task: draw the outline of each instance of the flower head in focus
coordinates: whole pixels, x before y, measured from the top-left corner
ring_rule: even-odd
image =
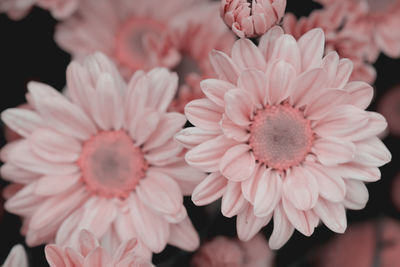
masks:
[[[24,248],[21,244],[18,244],[13,247],[10,252],[2,266],[3,267],[29,267],[27,254]]]
[[[271,267],[273,260],[273,252],[269,249],[268,244],[263,236],[260,234],[246,242],[242,242],[236,239],[230,239],[226,237],[219,236],[201,246],[192,259],[192,265],[195,267],[202,267],[206,266],[211,267],[229,266],[236,267]]]
[[[267,32],[270,28],[279,23],[284,14],[286,6],[286,0],[250,0],[252,1],[244,0],[221,0],[220,12],[221,16],[225,22],[239,38],[248,37],[257,37],[262,35]]]
[[[79,235],[79,245],[77,249],[69,247],[65,248],[55,245],[47,245],[45,248],[46,259],[51,267],[73,266],[76,267],[117,267],[121,266],[144,267],[152,267],[154,266],[149,260],[142,257],[138,251],[138,242],[134,239],[123,242],[116,250],[112,252],[101,246],[95,236],[87,230],[82,230]]]
[[[177,76],[164,68],[156,68],[147,73],[138,70],[127,85],[111,61],[102,54],[98,53],[85,59],[82,64],[72,61],[67,70],[67,84],[71,101],[49,86],[37,83],[29,83],[27,99],[34,111],[20,108],[6,110],[2,114],[2,121],[24,138],[8,144],[2,149],[1,156],[5,163],[1,169],[2,178],[14,183],[8,186],[5,209],[24,218],[22,233],[26,235],[26,243],[31,246],[54,241],[59,245],[74,244],[81,229],[90,229],[95,236],[112,247],[127,239],[136,237],[149,251],[160,252],[168,243],[187,250],[193,250],[197,247],[199,240],[183,205],[183,194],[190,194],[196,182],[203,177],[202,173],[188,167],[183,158],[182,146],[173,140],[173,135],[182,128],[187,119],[182,114],[166,111],[177,90]]]
[[[382,50],[388,57],[396,58],[400,56],[400,33],[397,28],[400,24],[400,0],[315,0],[322,4],[327,8],[335,8],[339,5],[345,8],[346,16],[346,24],[344,29],[354,33],[363,35],[368,38],[368,45],[367,54],[369,62],[374,62]]]
[[[331,8],[313,11],[309,17],[303,17],[297,20],[294,14],[288,13],[284,16],[283,23],[283,27],[286,33],[293,35],[297,39],[312,29],[317,28],[321,28],[325,34],[325,52],[326,54],[332,51],[336,51],[340,57],[351,59],[354,67],[350,80],[357,81],[363,81],[372,84],[376,78],[376,72],[373,66],[367,62],[367,55],[369,46],[368,41],[370,40],[360,33],[346,29],[342,29],[346,19],[345,7],[342,5],[333,5]]]
[[[199,86],[200,80],[216,76],[208,61],[208,53],[214,48],[228,53],[234,41],[234,36],[226,27],[218,15],[218,3],[212,3],[208,1],[184,0],[172,0],[160,8],[160,0],[86,0],[81,6],[75,16],[58,25],[55,37],[58,44],[77,59],[81,58],[96,51],[101,51],[110,57],[117,65],[124,77],[128,78],[137,70],[148,70],[155,67],[166,67],[178,73],[179,80],[179,91],[172,105],[170,110],[182,112],[185,104],[189,101],[203,96]]]
[[[363,209],[368,199],[368,192],[364,183],[380,180],[380,172],[378,167],[390,161],[392,155],[376,135],[385,129],[387,124],[384,118],[377,113],[365,111],[373,96],[373,88],[365,82],[349,82],[353,64],[349,59],[340,59],[336,52],[332,52],[323,57],[325,40],[323,31],[319,29],[310,30],[296,41],[293,36],[284,33],[281,27],[275,27],[262,37],[258,48],[248,39],[238,40],[233,47],[231,56],[215,51],[210,54],[211,61],[220,79],[207,79],[200,84],[207,98],[192,101],[185,107],[185,114],[194,127],[184,129],[175,137],[189,149],[185,157],[188,164],[211,174],[194,189],[192,201],[198,205],[205,205],[222,197],[221,211],[225,217],[237,216],[236,224],[239,238],[244,241],[249,240],[274,217],[274,230],[269,241],[271,248],[279,248],[289,239],[295,229],[308,236],[312,234],[321,219],[332,231],[343,233],[347,227],[345,209]]]
[[[73,14],[78,7],[81,0],[0,0],[0,13],[5,12],[12,19],[17,20],[21,19],[26,16],[26,15],[34,5],[50,11],[54,18],[59,19],[64,19]]]

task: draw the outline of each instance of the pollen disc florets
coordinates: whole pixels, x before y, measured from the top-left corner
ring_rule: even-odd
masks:
[[[132,139],[123,131],[112,131],[108,132],[102,132],[88,140],[84,145],[78,163],[82,171],[83,179],[90,190],[105,197],[117,197],[126,198],[135,188],[140,179],[144,177],[147,167],[147,163],[140,148],[135,146]]]
[[[254,155],[257,160],[271,168],[279,170],[285,170],[302,162],[306,156],[310,151],[312,145],[313,135],[309,121],[305,119],[301,112],[287,104],[279,105],[267,106],[263,109],[257,111],[251,126],[249,143],[253,150]]]

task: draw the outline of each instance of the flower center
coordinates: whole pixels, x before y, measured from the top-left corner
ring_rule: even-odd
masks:
[[[368,5],[369,5],[370,11],[376,13],[374,12],[379,12],[384,11],[391,7],[397,0],[366,0]]]
[[[148,166],[145,160],[141,149],[135,146],[132,139],[123,131],[112,131],[108,132],[102,132],[85,142],[78,163],[81,169],[83,179],[90,191],[95,193],[104,197],[115,197],[126,198],[135,188],[140,179],[144,177]]]
[[[309,121],[305,119],[302,113],[288,104],[269,106],[257,111],[250,128],[250,136],[249,143],[253,150],[254,155],[256,159],[271,168],[283,171],[302,162],[311,149],[313,138],[313,134]]]
[[[136,70],[144,67],[149,60],[146,56],[146,39],[149,35],[158,36],[162,34],[166,30],[166,26],[162,23],[156,20],[144,17],[132,17],[125,22],[122,26],[117,33],[116,38],[116,56],[120,63],[124,65],[133,70]]]

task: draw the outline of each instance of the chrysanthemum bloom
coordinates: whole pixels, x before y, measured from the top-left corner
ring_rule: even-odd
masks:
[[[364,267],[373,266],[377,263],[383,267],[392,267],[397,266],[400,260],[400,223],[393,219],[385,218],[376,222],[372,221],[360,223],[350,226],[344,235],[337,235],[329,242],[313,253],[314,262],[313,266],[320,267]]]
[[[286,0],[250,0],[252,1],[244,0],[221,0],[220,12],[221,16],[227,25],[240,37],[257,37],[262,35],[267,32],[270,28],[279,23],[284,14],[286,6]]]
[[[22,245],[18,244],[13,247],[10,252],[2,266],[3,267],[29,267],[28,260],[24,247]]]
[[[76,58],[80,58],[96,51],[101,51],[110,57],[117,65],[125,78],[129,78],[137,69],[146,70],[159,66],[166,67],[177,72],[179,77],[181,87],[176,100],[172,106],[174,110],[183,110],[184,105],[189,101],[203,96],[198,84],[201,79],[214,77],[214,73],[209,63],[208,54],[212,49],[216,49],[229,52],[234,40],[233,35],[218,16],[218,3],[212,3],[208,1],[186,0],[170,0],[168,4],[162,3],[158,0],[134,0],[130,1],[122,0],[86,0],[80,7],[76,15],[57,26],[55,38],[58,44]]]
[[[110,251],[103,247],[101,247],[97,239],[90,231],[82,230],[79,235],[79,245],[77,249],[69,247],[65,248],[55,245],[47,245],[45,248],[45,255],[50,267],[62,267],[66,266],[83,267],[120,267],[124,266],[135,267],[150,267],[154,266],[149,260],[142,257],[138,251],[138,247],[139,245],[135,239],[132,239],[124,242],[114,251]]]
[[[369,38],[368,57],[371,62],[374,62],[381,51],[391,57],[396,58],[400,56],[400,33],[397,28],[400,24],[400,0],[315,0],[329,7],[337,5],[341,5],[346,8],[347,16],[347,20],[345,28],[354,32],[360,33]]]
[[[247,242],[242,242],[236,239],[231,239],[223,236],[219,236],[201,246],[198,252],[197,251],[192,260],[192,265],[195,267],[219,267],[223,266],[238,267],[271,267],[273,260],[273,254],[263,236],[259,234]]]
[[[77,8],[81,0],[0,0],[0,13],[6,12],[11,19],[18,20],[23,18],[30,10],[34,5],[49,10],[54,18],[59,19],[64,19],[71,15]]]
[[[185,159],[190,165],[211,174],[194,189],[192,199],[197,206],[211,203],[222,196],[222,214],[228,217],[237,216],[237,229],[239,238],[244,241],[249,240],[274,216],[274,230],[269,241],[272,248],[280,248],[289,238],[295,228],[308,237],[321,220],[333,231],[343,233],[346,228],[345,208],[362,209],[368,200],[368,192],[363,182],[372,182],[381,178],[378,167],[390,161],[391,154],[377,136],[386,126],[386,120],[377,113],[364,111],[372,99],[373,88],[365,82],[348,82],[352,69],[352,61],[340,58],[334,51],[323,57],[325,40],[323,30],[317,29],[308,32],[296,41],[293,36],[284,34],[282,28],[275,27],[262,37],[258,48],[248,38],[237,41],[232,49],[232,57],[217,51],[212,52],[210,58],[219,78],[206,80],[200,84],[207,98],[190,102],[185,109],[186,116],[195,127],[184,129],[175,137],[189,149]]]
[[[309,17],[303,17],[297,20],[294,14],[288,13],[284,16],[283,23],[283,27],[286,33],[293,35],[297,39],[299,38],[308,31],[315,28],[320,28],[324,31],[326,39],[325,52],[326,54],[332,51],[336,51],[340,57],[351,59],[354,66],[350,80],[357,81],[364,81],[371,84],[376,80],[376,72],[374,67],[367,62],[368,44],[369,39],[363,35],[353,31],[342,29],[344,23],[346,18],[345,8],[341,5],[335,5],[331,7],[332,8],[313,11]]]
[[[378,104],[377,110],[385,117],[388,122],[388,129],[391,135],[400,136],[400,112],[399,108],[400,104],[400,85],[398,85],[388,91],[381,99]]]
[[[147,73],[138,71],[127,85],[111,61],[101,54],[96,54],[87,58],[82,65],[76,62],[70,64],[67,71],[67,80],[71,101],[47,85],[36,83],[29,83],[27,100],[36,110],[9,109],[2,113],[3,121],[24,138],[9,144],[3,148],[1,156],[5,163],[1,169],[2,178],[25,186],[5,202],[6,209],[24,218],[23,233],[29,246],[53,241],[62,246],[77,239],[79,229],[90,229],[96,237],[113,247],[121,241],[135,237],[153,252],[160,252],[168,243],[187,250],[194,250],[198,245],[198,237],[187,215],[183,202],[182,194],[190,194],[196,182],[205,176],[186,165],[181,152],[183,148],[173,140],[173,136],[187,121],[182,114],[165,112],[177,90],[177,75],[159,67]]]

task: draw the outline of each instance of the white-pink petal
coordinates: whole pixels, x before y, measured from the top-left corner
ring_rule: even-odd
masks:
[[[293,83],[296,76],[296,71],[294,67],[286,61],[282,60],[277,60],[272,63],[268,68],[267,72],[268,82],[266,99],[264,100],[264,104],[275,105],[280,103],[291,95],[292,90],[296,90],[293,87]]]
[[[250,95],[247,91],[240,89],[233,89],[226,93],[224,97],[225,103],[225,113],[229,119],[230,119],[235,123],[241,126],[248,126],[250,123],[254,109],[255,108]]]
[[[243,144],[238,145],[234,146],[227,150],[223,156],[220,161],[220,172],[231,181],[239,182],[248,179],[252,174],[254,170],[256,165],[256,161],[252,152],[250,152],[251,148],[249,145]]]
[[[232,59],[235,64],[242,70],[243,69],[251,68],[260,70],[265,71],[266,69],[266,63],[264,58],[262,54],[258,48],[248,39],[240,39],[235,42],[232,48]]]
[[[234,216],[241,212],[245,207],[246,209],[247,202],[244,198],[241,191],[241,184],[235,182],[229,181],[227,185],[224,193],[222,198],[221,211],[224,216],[229,218]]]
[[[198,206],[203,206],[215,201],[221,197],[225,191],[228,182],[226,178],[219,173],[215,172],[208,175],[194,190],[191,198],[194,204]]]
[[[219,123],[222,117],[223,109],[211,101],[207,99],[199,99],[192,101],[185,106],[185,114],[188,120],[194,125],[205,130],[216,131],[220,130]]]
[[[322,58],[324,53],[325,41],[325,36],[323,30],[319,29],[314,29],[309,31],[300,37],[298,41],[299,51],[300,49],[302,69],[304,71],[314,68],[320,67],[322,62]]]
[[[333,137],[327,137],[321,138],[315,140],[311,151],[316,155],[318,159],[323,165],[330,166],[348,162],[352,161],[355,155],[356,149],[355,145],[352,142],[345,140]]]
[[[184,250],[188,251],[192,251],[196,250],[199,246],[200,242],[198,234],[188,217],[186,217],[183,221],[177,224],[171,224],[170,227],[170,237],[168,241],[168,243]]]
[[[8,109],[1,113],[1,118],[5,124],[13,130],[18,134],[25,137],[29,136],[34,130],[43,125],[43,121],[41,117],[35,112],[30,110],[19,108],[15,108],[11,109]]]
[[[255,216],[254,217],[253,210],[250,204],[247,204],[243,211],[242,212],[238,214],[237,218],[236,223],[237,232],[239,239],[245,242],[250,240],[251,239],[259,232],[261,228],[268,224],[271,219],[271,216],[270,216],[259,218]]]
[[[274,225],[273,231],[269,239],[269,245],[271,249],[278,249],[282,247],[289,239],[292,235],[294,231],[294,228],[287,217],[281,203],[276,207],[273,217]]]
[[[216,104],[221,107],[224,107],[224,97],[225,93],[232,89],[237,88],[232,84],[223,80],[215,79],[207,79],[202,81],[201,81],[200,85],[203,92],[208,98],[209,99]]]
[[[321,219],[326,226],[333,231],[339,233],[344,233],[347,227],[347,222],[345,209],[342,203],[334,203],[324,199],[320,198],[317,203],[313,210]]]
[[[236,84],[238,79],[239,71],[235,64],[232,61],[227,55],[222,52],[214,50],[209,53],[210,62],[219,78],[233,84]]]
[[[258,182],[256,189],[254,201],[254,212],[255,216],[260,217],[264,217],[268,216],[273,213],[281,199],[282,187],[282,181],[281,177],[278,172],[268,169],[262,168],[261,172],[262,172],[261,176],[259,177]]]

